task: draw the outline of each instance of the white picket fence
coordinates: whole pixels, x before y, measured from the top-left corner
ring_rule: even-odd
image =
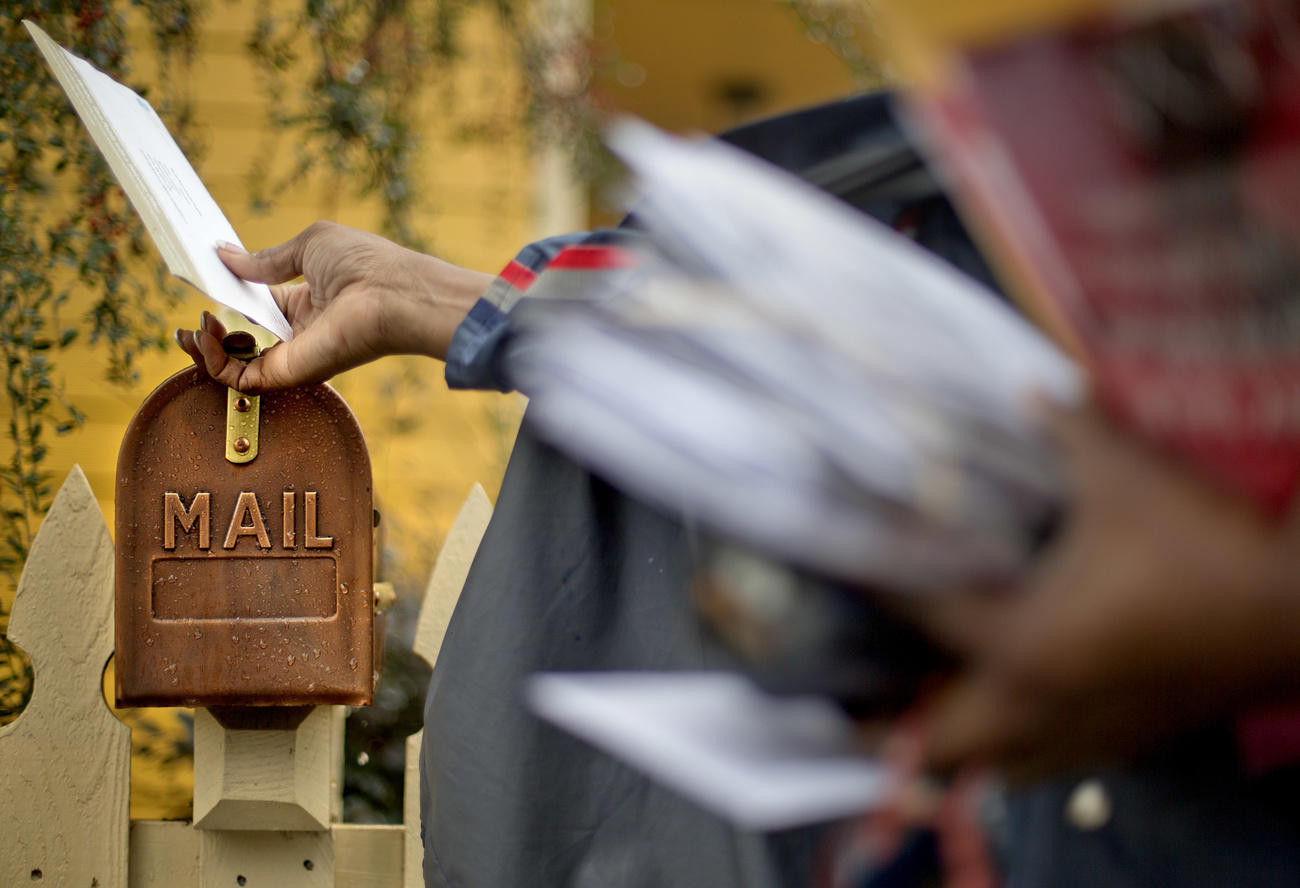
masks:
[[[8,635],[30,656],[35,676],[32,699],[16,721],[0,729],[0,887],[83,888],[416,888],[422,884],[418,804],[418,759],[422,732],[407,739],[404,827],[341,824],[342,707],[319,707],[296,729],[284,731],[227,731],[202,709],[195,717],[195,821],[129,821],[130,730],[110,712],[102,696],[102,674],[113,649],[113,544],[83,471],[75,466],[57,495],[33,545],[14,602]],[[462,507],[432,571],[418,623],[415,652],[432,665],[492,509],[485,494],[476,486]]]

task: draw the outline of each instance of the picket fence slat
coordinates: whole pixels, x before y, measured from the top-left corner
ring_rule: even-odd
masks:
[[[112,539],[81,467],[74,466],[55,498],[30,551],[14,601],[8,636],[29,655],[34,673],[33,697],[17,720],[0,729],[0,836],[0,886],[53,885],[80,888],[127,888],[130,729],[113,715],[102,695],[102,674],[113,651],[114,561]]]

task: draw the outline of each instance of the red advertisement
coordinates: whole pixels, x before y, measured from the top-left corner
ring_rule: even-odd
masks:
[[[1251,2],[1181,4],[1157,17],[1110,19],[964,55],[942,89],[919,96],[914,106],[916,121],[1001,258],[1027,297],[1028,309],[1076,344],[1093,371],[1097,395],[1131,426],[1275,511],[1286,507],[1300,482],[1300,1],[1258,0]]]

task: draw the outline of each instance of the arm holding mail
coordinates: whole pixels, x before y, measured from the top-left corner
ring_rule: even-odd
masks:
[[[202,327],[193,331],[177,331],[177,342],[209,375],[237,390],[252,393],[315,382],[389,354],[423,354],[442,359],[459,324],[494,278],[402,247],[380,237],[327,222],[318,222],[283,244],[250,254],[226,245],[217,251],[229,268],[244,279],[272,284],[272,293],[294,330],[294,339],[276,345],[250,363],[227,356],[219,343],[224,330],[216,319],[205,313]]]
[[[512,331],[511,315],[533,283],[557,256],[572,248],[599,251],[612,243],[636,239],[628,230],[578,232],[547,238],[527,246],[496,276],[467,269],[400,246],[378,236],[329,222],[317,222],[287,242],[252,254],[225,245],[217,251],[229,268],[243,279],[267,282],[296,336],[269,349],[259,358],[246,362],[227,356],[220,345],[226,329],[205,311],[200,329],[176,331],[176,340],[202,370],[233,389],[253,393],[316,382],[389,354],[421,354],[446,361],[447,382],[454,388],[510,390],[498,358]]]

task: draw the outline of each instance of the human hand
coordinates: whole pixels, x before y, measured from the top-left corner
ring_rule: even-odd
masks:
[[[387,354],[423,354],[443,359],[456,327],[494,278],[399,246],[375,235],[327,222],[317,222],[287,242],[252,254],[227,245],[217,249],[220,257],[233,273],[247,280],[272,284],[270,290],[294,331],[294,339],[277,344],[249,363],[227,356],[220,345],[225,329],[206,311],[199,330],[176,330],[176,340],[202,370],[225,385],[250,394],[319,381]],[[301,275],[303,281],[285,284]]]
[[[1115,428],[1094,409],[1073,412],[1049,411],[1048,424],[1062,451],[1069,481],[1071,510],[1063,529],[1018,589],[969,591],[901,604],[901,609],[964,664],[922,705],[928,724],[923,743],[925,761],[934,769],[945,773],[966,766],[993,766],[1013,778],[1025,778],[1133,758],[1181,732],[1265,700],[1295,693],[1300,684],[1300,596],[1293,591],[1295,521],[1277,522]]]

